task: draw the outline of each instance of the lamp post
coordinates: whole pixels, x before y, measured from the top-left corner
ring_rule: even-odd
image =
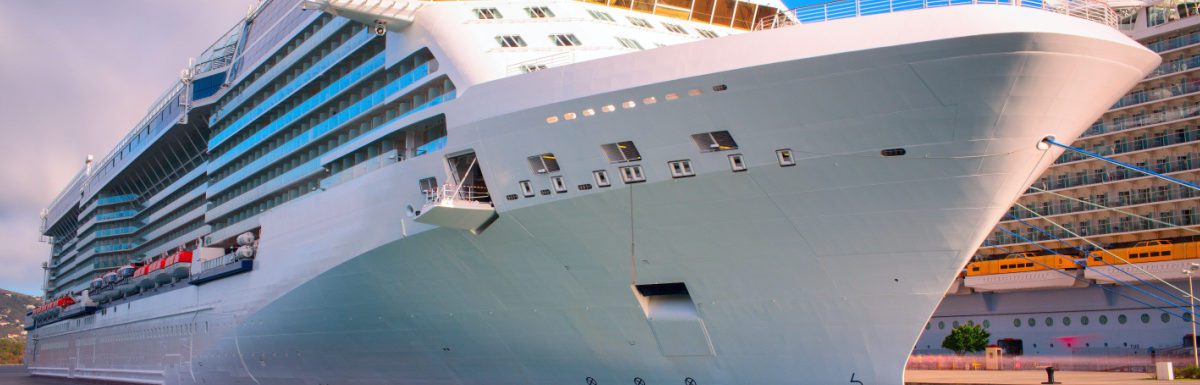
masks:
[[[1187,269],[1182,272],[1187,275],[1189,283],[1189,303],[1190,307],[1189,320],[1191,324],[1192,333],[1191,337],[1193,348],[1194,367],[1200,367],[1200,352],[1197,351],[1195,309],[1195,302],[1193,286],[1193,272],[1200,268],[1200,263],[1191,263]]]

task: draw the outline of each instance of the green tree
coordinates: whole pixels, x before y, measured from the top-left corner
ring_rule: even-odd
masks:
[[[24,346],[24,341],[22,340],[0,339],[0,365],[5,365],[18,364],[22,363],[22,359]]]
[[[951,350],[960,355],[967,352],[977,352],[985,349],[989,341],[990,335],[982,326],[964,324],[953,328],[943,341],[941,347]]]

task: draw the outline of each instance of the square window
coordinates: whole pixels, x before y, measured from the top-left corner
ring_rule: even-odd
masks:
[[[554,154],[552,152],[533,156],[527,158],[529,164],[534,173],[539,174],[543,174],[556,172],[560,170],[559,165]]]
[[[588,10],[588,12],[594,19],[602,21],[615,22],[611,15],[605,12],[598,11],[592,10]]]
[[[502,47],[509,48],[524,47],[527,45],[521,36],[517,35],[502,35],[494,37],[498,44]]]
[[[628,166],[619,168],[623,182],[629,184],[643,182],[645,181],[645,176],[641,166]]]
[[[573,34],[554,34],[549,36],[550,40],[557,46],[577,46],[582,44]]]
[[[672,32],[687,35],[688,33],[683,27],[675,24],[667,23],[663,23],[664,27],[668,30]]]
[[[532,186],[530,180],[524,180],[519,182],[520,187],[522,194],[526,197],[533,197],[535,194]]]
[[[695,175],[689,160],[680,160],[668,162],[671,174],[673,178],[677,178],[690,177]]]
[[[608,187],[612,185],[610,181],[606,170],[597,170],[593,172],[593,176],[597,186],[600,187]]]
[[[792,151],[789,149],[781,149],[776,151],[778,161],[781,167],[794,166],[796,163]]]
[[[530,7],[524,8],[530,18],[549,18],[555,16],[553,12],[547,7],[543,6],[536,7]]]
[[[619,37],[615,38],[622,47],[630,49],[643,50],[643,46],[635,40],[627,38]]]
[[[567,188],[564,180],[562,176],[552,176],[551,180],[553,187],[556,193],[563,193],[567,192]]]
[[[747,170],[747,167],[741,154],[728,155],[729,162],[733,172],[739,172]]]
[[[697,29],[697,32],[702,36],[706,38],[717,38],[718,36],[716,32],[710,30],[702,29]]]
[[[653,25],[644,19],[634,17],[630,16],[627,16],[627,19],[635,26],[650,29],[654,29]]]
[[[500,12],[495,8],[479,8],[473,10],[475,14],[478,19],[499,19],[503,18]]]

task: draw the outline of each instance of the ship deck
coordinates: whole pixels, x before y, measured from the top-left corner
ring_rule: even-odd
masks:
[[[971,371],[961,370],[907,370],[905,376],[905,385],[1027,385],[1040,384],[1046,381],[1046,373],[1042,370]],[[1055,381],[1065,384],[1078,385],[1119,385],[1136,384],[1143,385],[1174,384],[1178,381],[1155,380],[1152,373],[1112,372],[1059,371],[1055,373]]]

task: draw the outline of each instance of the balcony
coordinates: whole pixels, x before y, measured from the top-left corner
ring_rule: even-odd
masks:
[[[1186,60],[1175,61],[1163,63],[1149,74],[1146,78],[1148,79],[1180,72],[1195,68],[1200,67],[1200,56],[1193,56]]]
[[[1189,82],[1182,81],[1172,84],[1151,89],[1145,89],[1133,92],[1126,95],[1117,101],[1110,109],[1114,110],[1134,105],[1146,103],[1189,94],[1200,91],[1200,80],[1194,80]]]
[[[1149,49],[1157,53],[1161,53],[1167,51],[1195,44],[1200,43],[1200,31],[1196,31],[1188,34],[1154,42],[1147,45]]]
[[[1182,199],[1189,199],[1200,196],[1200,192],[1184,186],[1177,186],[1164,190],[1153,190],[1148,193],[1136,193],[1132,192],[1127,196],[1118,196],[1115,205],[1109,206],[1107,201],[1095,202],[1099,205],[1113,207],[1123,207],[1170,201]],[[1067,205],[1056,204],[1042,207],[1039,211],[1033,204],[1029,206],[1043,216],[1051,216],[1083,212],[1094,211],[1099,209],[1095,206],[1069,200]],[[1037,217],[1028,211],[1014,207],[1008,213],[1020,219],[1029,219]],[[1004,219],[1002,223],[1015,221],[1011,219]]]
[[[134,248],[139,245],[138,243],[132,242],[123,242],[121,243],[112,244],[106,245],[97,246],[93,249],[97,254],[132,250]]]
[[[116,204],[130,202],[136,200],[139,196],[136,194],[125,194],[123,195],[102,197],[97,199],[96,205],[99,206],[111,205]]]
[[[1101,174],[1088,174],[1071,178],[1059,178],[1054,181],[1041,181],[1033,185],[1042,190],[1054,190],[1084,186],[1145,177],[1149,177],[1139,172],[1124,168],[1120,168]],[[1153,171],[1161,173],[1169,173],[1185,171],[1200,168],[1200,160],[1194,159],[1188,159],[1179,161],[1162,163],[1146,167]],[[1033,194],[1041,192],[1032,188],[1027,190],[1025,194]]]
[[[131,234],[138,231],[139,227],[135,226],[122,226],[124,227],[113,228],[109,229],[99,230],[95,232],[95,237],[100,238],[116,236]]]
[[[804,24],[871,15],[953,6],[982,4],[995,5],[1005,5],[1014,7],[1039,9],[1084,19],[1117,29],[1119,16],[1105,2],[1090,0],[1069,0],[1052,2],[1041,0],[842,0],[799,7],[759,19],[752,29],[757,30],[776,28],[799,24]]]
[[[1091,226],[1081,227],[1077,229],[1072,228],[1073,232],[1085,237],[1108,235],[1154,230],[1168,229],[1177,226],[1193,226],[1200,225],[1200,214],[1193,213],[1188,215],[1175,215],[1157,218],[1157,220],[1172,224],[1169,225],[1139,218],[1133,218],[1136,220],[1122,221],[1116,224],[1107,223]],[[1002,234],[998,236],[994,235],[988,239],[989,245],[981,247],[999,246],[1003,247],[1027,243],[1023,240],[1008,234]],[[1048,228],[1044,226],[1039,226],[1045,231],[1064,241],[1077,240],[1078,238],[1072,236],[1065,231],[1056,227]],[[1031,234],[1025,234],[1024,237],[1036,242],[1047,241],[1055,241],[1055,239],[1045,234],[1036,231]]]
[[[1169,146],[1184,143],[1200,141],[1200,129],[1194,129],[1186,131],[1171,133],[1171,134],[1152,137],[1140,137],[1130,142],[1124,141],[1108,146],[1091,148],[1090,151],[1104,156],[1113,155],[1117,155],[1125,153]],[[1056,159],[1055,164],[1063,164],[1083,160],[1092,159],[1091,157],[1072,151],[1068,151],[1063,153],[1060,157]],[[1200,111],[1200,107],[1195,109]]]
[[[95,218],[97,222],[110,221],[126,219],[134,217],[139,212],[136,210],[129,209],[120,211],[97,214]]]

